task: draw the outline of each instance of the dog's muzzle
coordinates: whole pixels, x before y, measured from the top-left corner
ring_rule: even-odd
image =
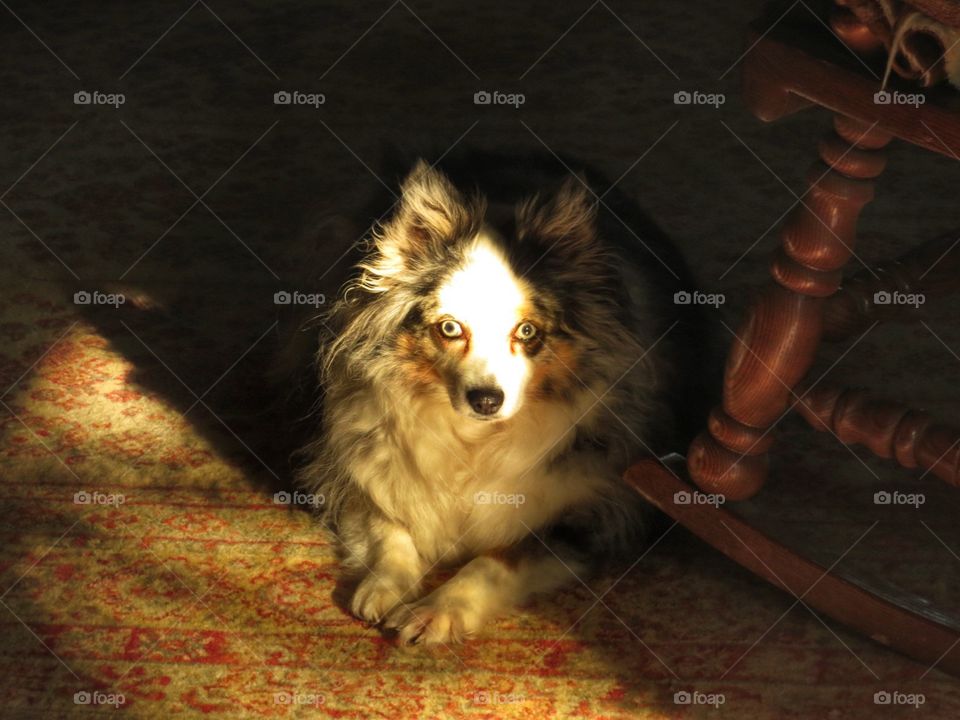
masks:
[[[473,410],[477,413],[483,415],[492,415],[498,412],[503,404],[504,398],[504,392],[498,388],[477,388],[466,391],[466,397],[468,402]]]

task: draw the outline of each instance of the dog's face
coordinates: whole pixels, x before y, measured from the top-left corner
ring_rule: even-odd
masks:
[[[589,349],[581,331],[589,321],[589,294],[607,281],[608,265],[601,260],[593,224],[594,208],[588,193],[573,179],[548,198],[517,198],[517,205],[491,211],[482,197],[465,198],[442,174],[421,162],[404,182],[397,212],[376,234],[377,251],[361,266],[365,272],[359,284],[375,295],[367,322],[397,324],[390,340],[393,365],[411,390],[433,395],[473,422],[508,420],[529,402],[541,400],[568,401],[586,389],[580,364]]]
[[[466,244],[462,262],[437,288],[431,313],[424,319],[430,327],[436,365],[454,408],[465,415],[480,420],[503,419],[512,416],[519,409],[534,375],[538,356],[544,347],[547,320],[539,315],[532,301],[530,284],[518,278],[494,243],[492,227],[484,226],[472,241]]]

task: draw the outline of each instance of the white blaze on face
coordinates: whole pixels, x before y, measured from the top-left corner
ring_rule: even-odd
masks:
[[[468,390],[482,388],[499,388],[504,394],[503,406],[495,418],[502,419],[511,415],[518,409],[526,382],[530,374],[530,363],[522,350],[511,342],[516,326],[524,319],[521,314],[526,299],[522,282],[514,274],[503,256],[490,241],[492,230],[482,230],[468,252],[465,262],[438,291],[439,314],[449,316],[461,324],[470,336],[469,350],[461,365],[459,384],[454,401],[457,408],[469,413],[471,409],[465,397]]]

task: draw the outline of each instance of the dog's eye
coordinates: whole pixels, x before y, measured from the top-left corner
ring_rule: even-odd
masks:
[[[527,341],[532,339],[537,333],[537,328],[532,323],[526,322],[522,322],[517,328],[514,334],[515,338],[521,341]]]
[[[442,335],[447,338],[457,338],[463,336],[463,328],[459,323],[453,320],[447,319],[440,323],[439,328]]]

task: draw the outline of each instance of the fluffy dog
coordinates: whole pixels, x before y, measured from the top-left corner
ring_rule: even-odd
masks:
[[[675,293],[692,289],[683,261],[672,246],[628,198],[586,174],[573,175],[551,158],[511,158],[475,154],[434,167],[420,160],[405,178],[391,216],[371,230],[366,254],[326,318],[316,363],[322,388],[322,429],[305,450],[307,461],[298,474],[301,485],[325,497],[327,516],[343,546],[346,565],[361,576],[350,606],[356,617],[396,629],[402,642],[446,643],[473,636],[490,617],[538,592],[550,591],[593,569],[601,559],[636,548],[648,524],[646,508],[620,478],[636,457],[681,449],[706,400],[696,360],[702,349],[695,309],[675,302]],[[426,594],[423,580],[434,567],[460,566],[452,578]]]

